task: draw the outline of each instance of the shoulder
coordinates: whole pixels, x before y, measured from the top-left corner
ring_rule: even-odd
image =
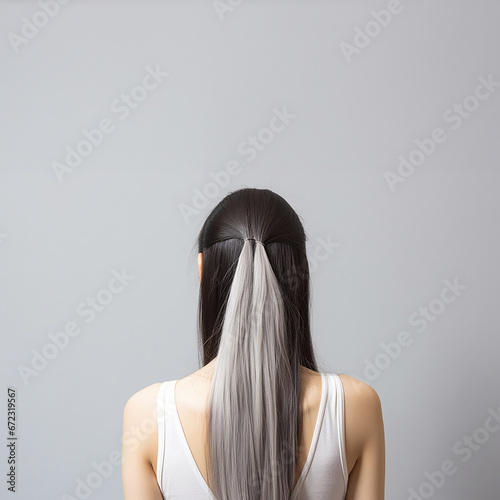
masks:
[[[158,437],[157,428],[157,400],[159,389],[162,383],[154,383],[136,392],[127,400],[123,410],[123,436],[122,441],[123,453],[129,455],[134,454],[138,454],[143,458],[150,462],[153,460],[157,450],[157,441]]]
[[[375,389],[368,384],[354,377],[342,373],[338,375],[341,380],[343,386],[345,399],[348,402],[358,408],[377,410],[381,405],[380,397],[379,396]]]
[[[366,429],[370,432],[370,423],[379,419],[382,411],[382,406],[380,398],[376,390],[368,384],[354,377],[344,374],[338,374],[344,390],[345,410],[346,415],[354,422],[358,430]]]
[[[131,417],[135,417],[145,412],[149,409],[156,408],[156,406],[159,389],[162,383],[154,383],[138,391],[129,397],[124,408],[124,413]]]
[[[349,453],[353,459],[351,462],[353,464],[366,448],[373,445],[378,445],[384,438],[384,433],[381,400],[376,390],[368,384],[354,377],[344,374],[339,374],[344,391],[344,403],[345,425],[346,443]]]

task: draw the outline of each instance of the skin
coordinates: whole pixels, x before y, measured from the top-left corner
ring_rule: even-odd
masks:
[[[350,476],[345,500],[383,500],[385,484],[385,438],[381,402],[377,393],[371,386],[351,376],[339,374],[344,389],[345,435],[347,467]],[[161,383],[155,383],[135,393],[126,403],[123,416],[122,461],[122,475],[125,500],[163,500],[156,478],[158,443],[156,412],[156,400]],[[176,406],[185,436],[194,459],[203,477],[207,480],[205,465],[204,444],[206,440],[205,426],[199,424],[206,421],[206,411],[211,379],[216,359],[199,370],[178,381],[175,390]],[[303,431],[295,478],[299,476],[308,454],[318,413],[321,394],[321,378],[318,373],[301,366],[301,386],[300,409],[303,419]],[[201,281],[202,254],[198,253],[199,276]]]

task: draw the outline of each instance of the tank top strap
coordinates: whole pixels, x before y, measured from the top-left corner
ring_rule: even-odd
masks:
[[[163,482],[167,431],[167,426],[168,420],[176,410],[173,398],[173,388],[176,380],[172,381],[165,381],[160,385],[157,398],[157,420],[158,438],[157,471],[156,475],[158,484],[163,491],[164,486]]]
[[[338,373],[330,373],[328,376],[330,383],[329,393],[331,400],[330,409],[334,411],[334,418],[336,429],[336,434],[338,439],[339,455],[340,463],[344,480],[345,490],[347,490],[348,474],[345,441],[345,396],[342,382]]]

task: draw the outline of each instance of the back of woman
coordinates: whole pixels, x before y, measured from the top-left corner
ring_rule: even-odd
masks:
[[[385,456],[381,405],[377,394],[369,385],[343,374],[330,373],[317,369],[310,329],[310,281],[306,250],[306,236],[298,215],[282,197],[267,189],[244,188],[229,194],[209,214],[197,238],[200,287],[198,317],[201,370],[181,379],[153,384],[132,396],[125,406],[122,466],[125,500],[147,500],[175,498],[222,500],[341,500],[381,500],[384,495]],[[136,440],[130,439],[133,429],[142,428],[147,419],[149,431]]]

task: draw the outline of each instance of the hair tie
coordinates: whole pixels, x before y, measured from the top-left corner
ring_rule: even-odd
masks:
[[[262,241],[252,237],[248,237],[250,238],[244,238],[244,241],[253,240],[257,243],[259,243],[263,246],[265,246],[265,245]]]

